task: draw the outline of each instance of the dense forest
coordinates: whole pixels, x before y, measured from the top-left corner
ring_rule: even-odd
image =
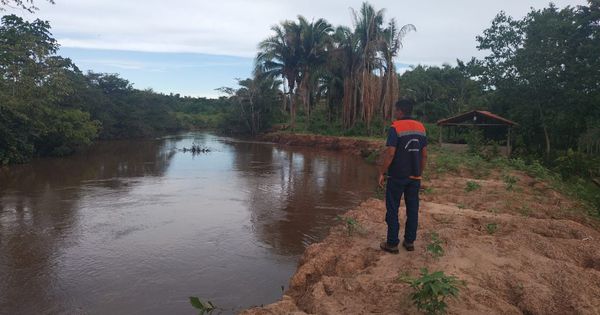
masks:
[[[295,21],[284,21],[272,27],[272,35],[259,43],[254,80],[278,80],[281,85],[279,109],[284,115],[261,115],[272,110],[273,102],[250,106],[241,101],[237,102],[250,120],[263,119],[259,125],[266,129],[275,117],[286,117],[287,124],[291,130],[344,135],[380,136],[390,121],[393,103],[399,96],[413,98],[417,101],[419,118],[429,123],[472,109],[489,110],[517,122],[519,126],[512,139],[518,155],[544,160],[549,165],[572,165],[563,173],[587,176],[598,173],[598,155],[600,148],[600,41],[600,2],[591,0],[587,6],[558,8],[552,4],[540,10],[532,10],[523,19],[514,19],[502,11],[495,17],[490,27],[477,37],[478,49],[488,54],[482,59],[458,60],[455,66],[417,66],[399,75],[394,62],[401,49],[404,36],[418,28],[411,24],[401,25],[394,19],[386,19],[385,10],[378,10],[366,2],[352,13],[353,26],[333,26],[323,19],[308,20],[300,15]],[[254,133],[262,130],[248,130]]]
[[[148,90],[138,90],[133,88],[131,83],[115,74],[82,73],[72,61],[57,55],[58,44],[51,34],[49,22],[37,20],[29,22],[15,15],[7,15],[1,18],[0,33],[0,165],[24,162],[35,156],[64,155],[91,144],[95,139],[107,139],[141,137],[195,127],[216,127],[231,103],[224,99],[213,99],[182,97],[178,95],[164,95]]]

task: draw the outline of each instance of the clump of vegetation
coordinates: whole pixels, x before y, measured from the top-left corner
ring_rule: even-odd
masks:
[[[482,187],[481,186],[479,183],[472,181],[468,181],[466,184],[465,191],[467,192],[471,192],[477,190],[478,190]]]
[[[431,236],[431,240],[429,244],[427,245],[426,249],[434,258],[438,258],[444,255],[444,251],[442,246],[442,242],[440,238],[439,237],[438,233],[432,231]]]
[[[424,188],[423,189],[423,193],[429,195],[429,194],[433,194],[434,193],[434,189],[431,187],[426,187]]]
[[[213,312],[217,309],[215,305],[210,301],[205,302],[201,300],[197,297],[189,297],[189,301],[192,306],[197,309],[200,315],[209,314]]]
[[[465,281],[460,280],[454,276],[450,276],[441,271],[430,273],[427,268],[422,268],[420,278],[412,278],[408,276],[401,276],[400,281],[410,284],[414,291],[410,296],[415,306],[421,311],[428,315],[446,314],[447,310],[447,299],[452,298],[456,298],[459,296],[460,288],[466,285]]]
[[[363,228],[360,224],[355,218],[340,216],[339,214],[336,218],[343,223],[348,235],[351,236],[358,232],[360,232],[359,233],[363,231]]]
[[[506,190],[511,191],[513,191],[518,181],[518,178],[509,174],[504,174],[503,176],[503,180],[505,184]]]
[[[498,224],[496,223],[490,223],[486,225],[486,230],[489,235],[493,234],[497,231],[498,227]]]
[[[526,217],[529,217],[532,212],[532,210],[528,205],[524,205],[518,208],[518,212],[522,215]]]

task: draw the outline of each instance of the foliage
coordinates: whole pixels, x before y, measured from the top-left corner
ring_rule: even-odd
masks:
[[[15,15],[7,15],[1,18],[0,31],[0,165],[25,162],[35,156],[64,155],[89,145],[97,138],[106,139],[149,136],[154,134],[195,127],[213,127],[229,106],[229,101],[224,99],[210,100],[159,94],[149,90],[135,90],[130,82],[114,74],[82,73],[70,60],[57,55],[58,44],[51,35],[49,22],[38,20],[28,22]]]
[[[478,190],[482,187],[481,186],[479,183],[472,181],[467,181],[465,189],[466,192],[471,192],[477,190]]]
[[[490,223],[486,225],[486,230],[488,234],[493,234],[497,231],[498,227],[498,224],[496,223]]]
[[[587,155],[586,154],[569,149],[566,154],[559,156],[555,161],[555,165],[554,169],[564,178],[580,177],[585,178],[589,178],[594,176],[598,176],[600,169],[600,158]]]
[[[5,6],[8,7],[13,7],[20,8],[29,12],[33,12],[37,10],[38,9],[34,4],[34,0],[0,0],[0,11],[3,11]],[[46,0],[50,3],[54,4],[54,0]]]
[[[350,236],[357,232],[362,232],[363,229],[359,222],[354,218],[341,216],[338,215],[336,218],[340,221],[343,222],[345,228],[349,236]]]
[[[481,60],[474,59],[464,66],[466,71],[480,82],[489,95],[489,108],[519,123],[516,138],[520,151],[549,156],[556,150],[566,150],[576,147],[579,139],[586,131],[597,127],[600,120],[600,110],[597,105],[600,98],[600,74],[597,70],[600,66],[600,55],[596,52],[600,44],[600,7],[596,1],[590,1],[588,5],[559,9],[552,4],[546,8],[532,11],[523,19],[515,19],[502,12],[497,15],[491,26],[478,37],[478,48],[491,53]]]
[[[517,184],[518,180],[518,178],[509,174],[504,174],[503,176],[503,180],[505,183],[506,190],[510,191],[514,190],[514,186]]]
[[[438,234],[436,232],[432,232],[431,235],[431,242],[427,245],[426,250],[430,253],[431,253],[434,258],[438,258],[444,255],[444,251],[441,245],[442,243],[441,239],[440,239]]]
[[[417,278],[404,277],[401,281],[408,283],[414,289],[414,293],[411,294],[411,298],[414,304],[419,310],[424,312],[429,315],[441,314],[445,314],[447,310],[447,304],[446,302],[448,298],[458,298],[461,286],[465,286],[465,282],[460,280],[454,276],[449,276],[440,271],[430,273],[426,267],[421,270],[421,277]]]
[[[280,81],[276,80],[271,76],[268,76],[257,72],[253,78],[238,81],[239,89],[227,88],[221,88],[221,91],[225,92],[230,95],[230,100],[235,106],[228,114],[223,122],[221,129],[230,133],[238,134],[243,133],[251,135],[255,135],[270,128],[273,120],[274,110],[279,98],[279,89]]]
[[[195,308],[197,309],[200,315],[209,314],[213,312],[217,309],[215,305],[210,301],[205,302],[201,300],[197,297],[189,297],[190,304]]]
[[[377,116],[389,121],[392,113],[392,106],[398,95],[398,79],[394,62],[402,43],[403,36],[416,28],[410,24],[399,27],[394,19],[385,22],[384,10],[377,10],[365,1],[359,10],[352,10],[353,28],[342,26],[335,28],[324,19],[318,19],[310,22],[300,15],[297,21],[285,21],[278,25],[272,27],[273,35],[260,43],[256,60],[259,71],[273,77],[278,77],[285,81],[284,87],[288,89],[283,99],[283,109],[287,111],[289,103],[290,123],[293,131],[296,127],[296,105],[299,101],[303,106],[306,127],[312,124],[312,114],[322,98],[326,104],[330,119],[334,115],[341,115],[341,124],[344,131],[350,129],[363,122],[369,134],[381,128],[372,128],[372,124],[377,122]]]
[[[483,89],[479,83],[469,77],[469,75],[459,67],[454,67],[446,64],[441,67],[433,66],[421,66],[413,67],[408,71],[404,72],[400,77],[401,89],[401,95],[408,96],[414,99],[417,103],[416,110],[421,119],[426,122],[435,122],[441,119],[474,109],[486,109],[486,97]]]

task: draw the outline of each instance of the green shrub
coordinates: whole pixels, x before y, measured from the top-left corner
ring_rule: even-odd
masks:
[[[486,225],[486,229],[489,235],[493,234],[497,231],[498,227],[498,224],[496,223],[490,223]]]
[[[509,174],[505,174],[504,176],[503,174],[503,180],[505,183],[506,190],[510,191],[514,190],[514,187],[518,181],[518,178]]]
[[[443,271],[429,273],[427,268],[422,268],[420,278],[402,277],[401,281],[408,283],[414,289],[411,298],[415,306],[421,311],[428,315],[445,314],[447,310],[447,305],[446,300],[449,298],[457,298],[460,291],[460,287],[465,286],[465,282],[453,276],[445,275]]]
[[[466,192],[471,192],[477,190],[478,190],[482,187],[481,186],[479,183],[472,181],[467,181],[465,189]]]
[[[555,160],[555,165],[554,170],[560,174],[564,178],[579,177],[588,178],[593,177],[596,170],[600,169],[600,161],[598,159],[580,152],[573,151],[571,148],[566,153]]]
[[[351,236],[355,233],[358,232],[362,232],[363,228],[355,218],[341,216],[339,215],[338,214],[337,219],[343,222],[345,228],[349,236]]]
[[[465,135],[465,140],[467,144],[469,153],[474,155],[478,155],[482,154],[484,146],[486,145],[482,130],[476,129],[472,129]]]
[[[440,240],[439,236],[436,232],[432,232],[431,235],[431,242],[427,245],[426,249],[434,258],[438,258],[444,255],[444,251],[441,245],[442,241]]]

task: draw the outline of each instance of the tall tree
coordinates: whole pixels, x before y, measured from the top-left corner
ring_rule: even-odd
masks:
[[[290,121],[291,128],[295,129],[296,107],[296,91],[297,84],[300,79],[301,57],[301,29],[300,25],[292,21],[284,21],[279,25],[275,25],[271,29],[275,34],[261,42],[258,47],[259,51],[256,58],[256,67],[258,71],[273,78],[280,77],[287,83],[289,97],[284,97],[284,108],[286,100],[289,101]]]
[[[329,61],[329,52],[332,42],[332,37],[333,27],[325,19],[319,19],[315,21],[309,22],[302,16],[298,16],[301,33],[300,60],[300,82],[299,87],[301,96],[304,106],[307,119],[307,123],[310,123],[310,117],[311,107],[314,106],[314,93],[317,88],[319,75],[323,73],[325,64]]]
[[[384,62],[384,72],[381,96],[380,103],[381,103],[383,118],[385,121],[392,119],[393,109],[394,102],[398,99],[399,93],[398,77],[396,71],[394,60],[402,47],[402,42],[407,33],[411,31],[416,31],[416,27],[412,24],[408,24],[398,28],[397,21],[393,19],[389,22],[388,27],[383,30],[381,43]]]
[[[4,11],[4,7],[18,8],[32,12],[36,11],[38,9],[35,5],[33,0],[0,0],[0,11]],[[54,0],[46,0],[50,3],[55,4]]]
[[[491,53],[482,60],[472,60],[469,64],[473,76],[479,79],[492,95],[492,106],[496,111],[505,113],[522,124],[519,140],[533,152],[543,151],[548,157],[554,149],[563,150],[576,146],[581,135],[600,121],[598,114],[597,105],[600,98],[600,74],[597,70],[600,66],[600,11],[597,0],[589,1],[589,6],[568,7],[560,9],[553,5],[541,10],[532,10],[525,18],[518,20],[511,17],[502,12],[494,20],[491,27],[484,31],[483,35],[477,38],[479,44],[478,48]]]

